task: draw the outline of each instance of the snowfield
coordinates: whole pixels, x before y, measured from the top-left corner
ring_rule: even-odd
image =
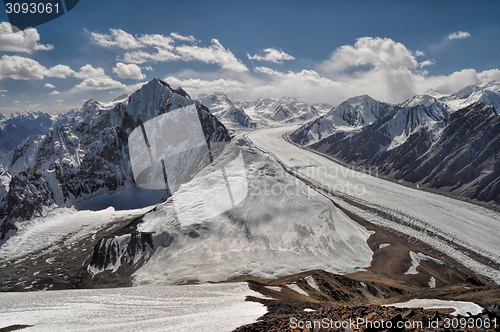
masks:
[[[266,278],[275,278],[313,269],[322,269],[330,272],[343,274],[357,271],[370,265],[373,253],[366,241],[372,233],[349,218],[327,198],[317,193],[311,196],[307,185],[284,171],[275,160],[252,147],[249,141],[242,139],[235,139],[214,166],[218,169],[217,163],[232,159],[235,151],[241,151],[245,163],[248,188],[248,194],[241,204],[192,228],[178,227],[180,220],[170,199],[145,215],[137,231],[157,233],[168,232],[173,238],[172,242],[159,247],[148,261],[134,273],[134,285],[163,284],[169,285],[189,280],[208,281],[223,281],[243,275],[251,275]],[[203,176],[211,169],[205,169],[199,176]],[[201,220],[204,216],[199,215],[196,219]],[[230,183],[237,183],[229,178]]]
[[[44,217],[35,218],[29,221],[15,223],[19,230],[0,247],[0,260],[11,260],[38,251],[50,252],[57,246],[63,247],[71,246],[84,237],[94,234],[119,220],[133,218],[137,217],[147,212],[151,207],[133,210],[116,211],[112,207],[99,211],[77,211],[73,208],[57,208],[52,210]]]
[[[413,299],[407,302],[390,304],[383,306],[402,308],[413,308],[436,309],[442,309],[451,308],[456,310],[450,314],[454,316],[460,315],[468,317],[470,312],[472,315],[476,315],[482,312],[483,310],[480,306],[476,304],[471,302],[457,301],[452,301],[432,299]]]
[[[0,293],[0,329],[12,325],[33,325],[22,331],[117,331],[121,332],[136,331],[231,331],[239,326],[251,323],[266,313],[265,307],[259,303],[245,301],[246,296],[261,296],[250,290],[246,283],[230,283],[228,284],[214,284],[128,288],[84,290],[74,290],[16,293]]]
[[[389,222],[367,211],[362,210],[333,197],[335,201],[370,221],[406,233],[434,246],[478,273],[485,275],[500,283],[500,272],[482,264],[459,252],[449,244],[456,244],[473,251],[496,262],[500,262],[500,243],[497,238],[500,233],[500,214],[482,207],[443,196],[410,188],[344,167],[321,155],[298,147],[285,141],[282,136],[297,129],[298,125],[258,130],[248,134],[248,138],[259,148],[272,154],[289,169],[341,197],[345,197],[370,207],[404,217],[412,227]],[[449,241],[441,241],[434,235],[439,235]],[[372,169],[372,174],[376,176],[376,170]]]

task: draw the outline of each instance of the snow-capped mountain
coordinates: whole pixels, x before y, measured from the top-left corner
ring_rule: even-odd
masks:
[[[255,128],[256,124],[245,112],[241,107],[239,107],[238,103],[233,101],[225,94],[221,92],[217,92],[210,95],[202,94],[196,98],[204,105],[209,108],[212,113],[223,123],[234,123],[239,124],[245,127],[251,128]]]
[[[207,141],[229,141],[230,137],[225,127],[200,103],[192,100],[182,89],[174,90],[166,83],[158,79],[153,79],[125,100],[107,103],[90,100],[64,124],[60,124],[45,135],[31,136],[0,160],[0,166],[2,170],[0,186],[0,214],[4,223],[10,220],[24,220],[40,214],[48,206],[69,206],[75,203],[100,194],[113,193],[134,185],[134,179],[129,158],[128,143],[128,136],[131,131],[141,124],[159,115],[184,106],[195,104],[205,137]]]
[[[417,96],[401,105],[412,105],[405,107],[395,107],[389,114],[367,126],[358,132],[345,138],[340,139],[335,134],[311,145],[311,147],[320,151],[336,155],[348,162],[354,162],[372,157],[382,152],[391,150],[403,144],[416,132],[423,132],[428,133],[429,144],[437,137],[445,125],[445,121],[449,116],[446,106],[442,105],[432,97],[428,97]]]
[[[46,133],[53,129],[56,124],[65,123],[68,119],[63,115],[53,114],[38,112],[24,111],[26,112],[18,112],[4,115],[0,114],[0,157],[1,157],[21,143],[28,137],[34,135],[38,135]]]
[[[309,144],[317,142],[327,137],[334,136],[336,140],[350,136],[360,131],[365,127],[382,118],[395,107],[389,104],[377,101],[366,95],[351,98],[330,110],[328,113],[313,121],[306,124],[290,135],[293,141],[299,144]]]
[[[250,115],[254,118],[260,118],[265,124],[274,122],[285,123],[299,123],[307,121],[317,117],[324,113],[325,110],[320,108],[329,105],[323,104],[318,104],[315,106],[311,106],[292,97],[285,96],[279,99],[268,98],[262,99],[252,102],[245,102],[241,103],[241,107]]]
[[[213,114],[219,118],[225,124],[236,123],[248,128],[263,127],[270,125],[281,125],[285,123],[303,123],[319,116],[331,109],[331,105],[323,103],[311,105],[299,101],[295,98],[286,96],[279,99],[270,98],[260,99],[253,101],[239,101],[230,99],[227,95],[221,92],[217,92],[209,95],[204,94],[199,95],[197,99],[204,105],[208,107]]]
[[[446,104],[454,111],[464,108],[478,101],[493,106],[498,110],[500,110],[500,82],[489,79],[483,79],[475,84],[470,85],[449,96],[440,97],[439,101]]]
[[[488,202],[493,201],[500,203],[500,172],[498,161],[500,157],[500,116],[494,107],[478,102],[451,114],[439,136],[433,143],[429,144],[428,133],[422,132],[415,133],[406,143],[393,150],[382,153],[363,163],[377,166],[382,174],[391,174],[396,178],[420,184],[424,186],[443,190],[461,196]]]

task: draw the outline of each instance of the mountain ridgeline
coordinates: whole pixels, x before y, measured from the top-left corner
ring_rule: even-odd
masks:
[[[377,167],[378,173],[393,179],[414,183],[425,188],[429,188],[475,200],[500,203],[500,117],[498,113],[500,96],[500,83],[487,80],[475,85],[466,87],[453,95],[437,98],[428,95],[416,96],[398,105],[389,105],[377,102],[368,96],[352,98],[336,107],[323,116],[303,126],[291,134],[290,138],[293,142],[332,156],[346,163],[358,166]]]
[[[88,101],[78,112],[74,112],[65,122],[57,125],[45,135],[31,136],[3,157],[0,161],[1,172],[0,177],[0,240],[4,239],[16,229],[12,221],[29,219],[42,214],[43,208],[57,206],[71,206],[80,201],[102,194],[112,194],[135,185],[129,157],[128,146],[128,136],[137,126],[159,115],[181,107],[195,104],[204,134],[207,141],[230,142],[230,136],[224,125],[216,119],[204,105],[193,100],[181,89],[174,90],[166,83],[158,79],[154,79],[126,99],[105,104],[92,100]]]

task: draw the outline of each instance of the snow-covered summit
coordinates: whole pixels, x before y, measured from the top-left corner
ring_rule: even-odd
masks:
[[[451,95],[440,98],[439,101],[446,104],[454,111],[464,108],[479,101],[495,107],[497,111],[500,110],[500,82],[490,79],[485,78],[475,84],[469,85]]]
[[[380,102],[366,95],[354,97],[349,99],[332,109],[326,114],[300,128],[292,135],[292,139],[297,143],[302,144],[308,144],[320,141],[322,139],[335,134],[339,134],[342,138],[357,133],[363,128],[373,123],[377,120],[383,117],[395,107],[391,104]]]
[[[235,123],[247,127],[251,128],[256,127],[256,123],[248,116],[238,103],[230,99],[225,93],[221,92],[216,92],[210,95],[204,94],[200,94],[197,98],[201,103],[210,109],[211,113],[215,115],[219,120],[225,123]]]

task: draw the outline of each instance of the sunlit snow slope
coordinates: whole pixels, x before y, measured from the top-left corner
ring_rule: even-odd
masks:
[[[231,331],[241,325],[252,323],[267,311],[260,303],[245,301],[246,296],[257,296],[261,295],[250,290],[244,282],[230,284],[171,286],[149,288],[124,288],[89,290],[72,290],[41,292],[13,293],[0,293],[0,302],[2,306],[0,313],[0,329],[13,325],[33,325],[24,331],[117,331],[121,332],[136,331]]]
[[[250,275],[269,278],[283,276],[311,269],[322,269],[330,272],[341,273],[353,272],[370,265],[373,253],[366,241],[372,233],[354,222],[327,198],[309,188],[306,184],[285,172],[277,162],[253,147],[247,140],[235,138],[215,164],[216,170],[219,163],[232,158],[235,152],[241,149],[247,173],[248,195],[237,207],[190,228],[180,227],[175,209],[170,199],[143,217],[137,231],[157,234],[166,233],[168,241],[161,245],[147,263],[134,273],[134,285],[161,284],[173,284],[187,280],[212,281],[221,281],[244,275]],[[209,168],[202,172],[211,172]],[[192,199],[197,200],[195,194]]]

